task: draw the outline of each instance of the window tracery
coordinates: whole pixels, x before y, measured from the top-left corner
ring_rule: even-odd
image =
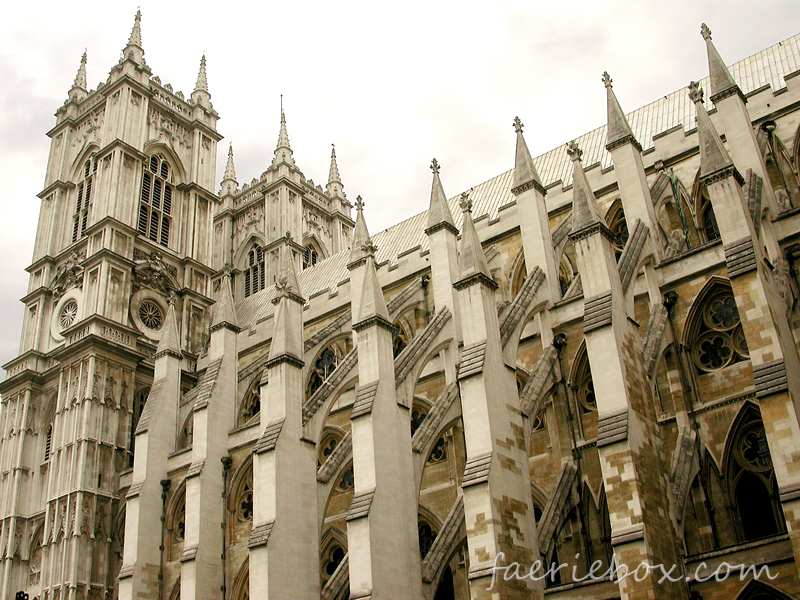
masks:
[[[91,204],[92,204],[92,189],[97,169],[97,161],[92,157],[84,163],[81,173],[82,180],[77,184],[77,195],[76,206],[73,218],[72,243],[86,235]]]
[[[321,570],[323,578],[323,582],[326,582],[334,573],[346,555],[346,550],[339,544],[333,541],[323,554],[321,562]]]
[[[318,460],[318,466],[321,466],[333,452],[343,437],[339,430],[332,429],[326,429],[323,433],[321,441],[319,445]]]
[[[172,222],[172,213],[173,191],[171,170],[169,165],[162,155],[157,154],[150,157],[144,168],[140,197],[138,224],[137,228],[139,233],[164,246],[169,246],[170,231]]]
[[[253,495],[251,483],[246,482],[240,492],[236,502],[236,515],[238,520],[242,522],[252,521],[253,515]]]
[[[626,222],[623,208],[621,202],[616,200],[605,217],[607,224],[614,237],[612,245],[617,261],[622,253],[627,242],[629,235],[628,227]]]
[[[447,458],[447,441],[443,435],[437,441],[429,454],[426,464],[430,465],[439,463],[445,461]]]
[[[251,249],[248,253],[247,265],[244,271],[244,294],[246,298],[266,288],[265,259],[265,254],[262,247],[254,243]]]
[[[253,385],[248,391],[243,398],[239,413],[238,424],[242,426],[246,424],[257,415],[260,414],[261,403],[260,402],[260,377],[258,377]]]
[[[343,473],[337,482],[335,488],[336,492],[343,492],[352,491],[354,488],[354,474],[352,465],[350,465]]]
[[[559,270],[558,274],[559,284],[562,296],[566,294],[575,277],[575,271],[571,262],[565,253],[561,258],[559,265]]]
[[[64,304],[59,315],[59,324],[62,330],[65,330],[74,324],[77,318],[78,312],[78,304],[73,298]]]
[[[413,436],[426,417],[429,411],[429,408],[419,402],[414,402],[412,406],[411,419],[411,435]]]
[[[406,326],[401,322],[398,321],[394,326],[392,333],[393,355],[396,358],[408,345],[411,339],[411,336],[408,331]]]
[[[713,206],[711,202],[706,185],[701,185],[699,191],[699,197],[698,201],[700,218],[701,231],[703,232],[706,242],[711,242],[720,239],[720,234]]]
[[[581,412],[597,412],[597,402],[587,353],[583,345],[576,360],[575,373],[575,379],[572,384]]]
[[[348,336],[330,344],[320,353],[311,370],[306,388],[306,398],[309,398],[323,383],[327,378],[335,369],[344,357],[352,348],[352,338]]]
[[[420,518],[418,525],[418,539],[421,559],[425,559],[435,540],[438,532],[427,520]]]
[[[310,243],[304,247],[303,259],[303,263],[302,268],[305,269],[312,266],[316,265],[319,259],[319,253]]]
[[[693,362],[700,373],[716,371],[736,362],[750,359],[736,303],[729,287],[721,287],[709,295],[701,307],[698,321],[695,326],[694,338],[691,343]]]

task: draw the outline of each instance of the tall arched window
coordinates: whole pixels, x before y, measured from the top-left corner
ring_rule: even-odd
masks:
[[[696,309],[691,324],[692,340],[690,344],[693,361],[700,374],[719,370],[733,363],[749,359],[748,349],[736,303],[730,287],[725,285],[718,285],[704,295]]]
[[[252,248],[248,253],[248,260],[246,268],[244,272],[244,290],[245,298],[265,288],[266,281],[265,278],[265,257],[263,249],[257,244],[253,244]]]
[[[72,242],[75,242],[86,235],[92,198],[92,188],[97,168],[97,161],[91,158],[85,162],[81,173],[82,179],[77,186],[77,194],[76,207],[73,219]]]
[[[698,205],[700,217],[701,229],[704,234],[706,242],[709,242],[720,239],[720,234],[713,206],[711,202],[707,189],[705,185],[701,185],[699,191]]]
[[[618,199],[613,204],[606,215],[605,219],[610,231],[614,234],[613,245],[613,249],[615,254],[615,258],[618,260],[623,251],[628,239],[629,235],[628,227],[626,222],[623,208],[621,203]]]
[[[138,226],[139,233],[164,246],[168,246],[170,236],[173,194],[172,177],[170,166],[162,156],[157,154],[150,157],[145,167],[142,180]]]

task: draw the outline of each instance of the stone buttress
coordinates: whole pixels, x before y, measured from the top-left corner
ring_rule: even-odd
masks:
[[[611,542],[618,566],[625,565],[631,572],[642,563],[682,569],[680,557],[675,546],[675,534],[669,516],[667,474],[663,459],[664,451],[643,363],[640,335],[626,313],[621,282],[611,242],[613,236],[601,219],[595,199],[581,164],[581,151],[573,141],[567,148],[573,162],[573,217],[571,237],[574,243],[585,296],[583,328],[597,402],[598,416],[597,444],[611,527]],[[682,598],[685,593],[684,585],[658,581],[662,573],[650,570],[645,577],[640,571],[639,582],[630,576],[619,583],[622,600],[637,599]]]

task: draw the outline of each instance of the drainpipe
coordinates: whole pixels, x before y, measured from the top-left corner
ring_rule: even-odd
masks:
[[[226,536],[228,523],[227,520],[227,508],[228,486],[227,482],[229,473],[232,463],[232,458],[229,456],[223,456],[221,460],[223,467],[223,490],[222,494],[223,500],[222,529],[222,552],[221,556],[222,562],[222,589],[223,599],[227,597],[226,578]]]
[[[161,539],[159,548],[160,552],[159,571],[158,577],[159,587],[159,599],[163,599],[164,573],[165,530],[166,520],[166,504],[168,492],[171,486],[171,480],[167,479],[160,480],[162,491],[161,497],[162,501],[161,528]]]

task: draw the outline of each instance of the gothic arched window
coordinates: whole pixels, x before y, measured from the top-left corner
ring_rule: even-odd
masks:
[[[401,322],[397,322],[394,326],[392,332],[393,356],[396,358],[408,345],[411,339],[411,337],[406,326]]]
[[[260,414],[261,403],[260,402],[260,387],[261,379],[259,376],[256,381],[246,393],[241,403],[238,417],[237,424],[241,426],[246,424],[257,415]]]
[[[700,373],[716,371],[736,362],[749,359],[748,349],[735,300],[729,286],[720,285],[707,294],[694,314],[691,346],[693,362]]]
[[[706,243],[720,239],[720,234],[713,206],[711,202],[706,185],[701,185],[699,191],[699,196],[698,201],[701,229],[705,236]]]
[[[172,178],[169,165],[163,156],[157,154],[151,156],[144,169],[142,180],[138,224],[138,232],[152,240],[164,246],[169,246],[171,223],[173,193]]]
[[[607,212],[605,219],[607,224],[614,237],[613,242],[613,249],[615,254],[615,258],[618,260],[623,251],[628,239],[629,235],[628,227],[626,222],[623,208],[621,203],[618,199]]]
[[[81,174],[81,180],[77,186],[77,194],[76,207],[73,219],[72,242],[76,242],[79,239],[85,236],[88,225],[88,221],[92,198],[92,188],[97,168],[97,161],[91,158],[85,162]]]
[[[423,403],[422,401],[415,398],[415,400],[412,406],[411,417],[411,435],[413,436],[426,417],[430,409],[428,405]]]
[[[583,346],[576,357],[575,371],[575,376],[572,385],[581,411],[586,412],[597,412],[597,405],[592,376],[589,363],[588,356],[585,346]]]
[[[345,558],[347,551],[346,538],[342,533],[332,527],[323,533],[321,544],[320,559],[320,569],[323,586],[328,581]]]
[[[352,338],[348,336],[328,345],[320,354],[315,361],[310,374],[306,389],[306,398],[310,398],[313,393],[318,389],[327,378],[335,369],[344,357],[352,348]]]
[[[303,256],[303,263],[302,268],[305,269],[312,266],[316,265],[319,259],[319,254],[317,250],[310,244],[305,246]]]
[[[420,515],[418,523],[418,535],[420,554],[421,558],[424,559],[430,550],[436,538],[438,532],[434,526]]]
[[[248,253],[247,265],[244,272],[244,292],[245,298],[265,288],[265,257],[263,249],[257,244],[253,244],[253,246]]]

